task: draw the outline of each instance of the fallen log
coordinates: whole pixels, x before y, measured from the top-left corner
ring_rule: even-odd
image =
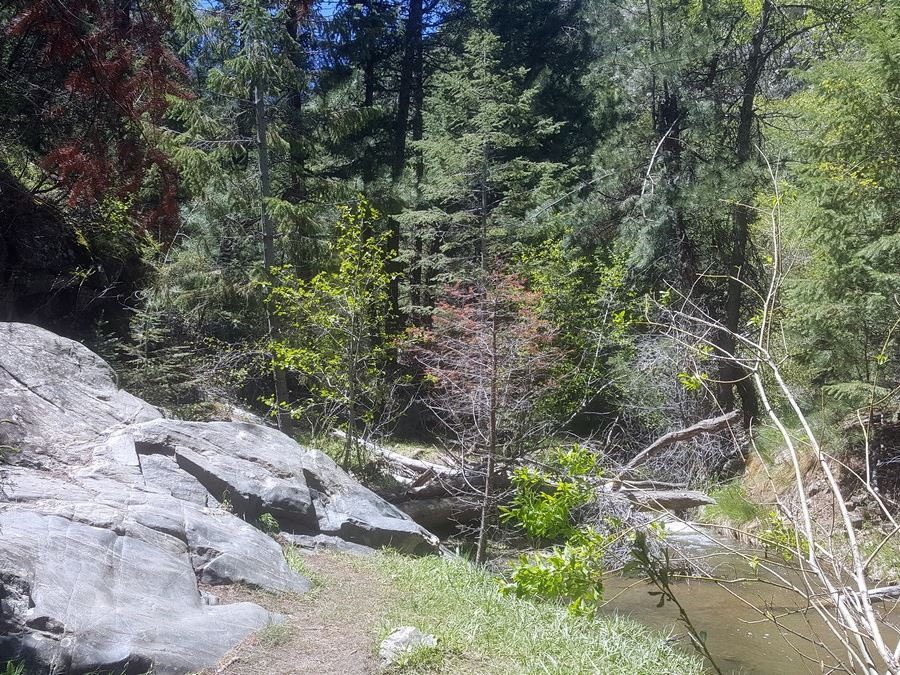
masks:
[[[637,480],[621,479],[621,485],[623,489],[632,490],[680,490],[687,489],[687,485],[679,483],[672,483],[654,480],[650,479],[646,480]]]
[[[483,491],[484,481],[484,475],[471,475],[467,476],[460,472],[456,475],[448,477],[438,477],[425,484],[408,488],[405,494],[408,500],[418,500],[460,495]],[[509,475],[503,472],[494,473],[493,486],[495,491],[503,490],[510,485]]]
[[[895,586],[880,587],[869,589],[867,593],[869,598],[872,600],[879,601],[892,600],[900,598],[900,585],[893,585]]]
[[[477,520],[480,516],[480,507],[471,500],[460,497],[442,497],[431,499],[411,500],[395,505],[420,525],[426,528],[440,527],[450,522],[456,522],[465,523]]]
[[[696,507],[715,504],[715,500],[705,493],[694,490],[629,490],[623,489],[617,493],[630,501],[640,510],[653,511],[666,510],[674,512],[680,512]]]
[[[655,441],[624,465],[623,473],[638,466],[662,449],[675,443],[691,439],[706,433],[713,433],[723,430],[739,419],[742,414],[736,410],[721,416],[700,421],[689,427],[667,433]]]
[[[360,439],[358,441],[370,455],[381,458],[393,465],[400,467],[417,479],[421,474],[429,471],[438,476],[453,476],[458,475],[459,471],[446,466],[413,458],[391,451],[372,442]],[[333,430],[331,435],[346,441],[346,433],[341,430]]]

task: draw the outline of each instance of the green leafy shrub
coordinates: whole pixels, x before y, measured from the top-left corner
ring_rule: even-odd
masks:
[[[547,600],[564,599],[568,601],[568,609],[571,614],[581,616],[594,616],[603,596],[603,583],[604,559],[609,539],[590,528],[585,528],[576,532],[564,545],[554,547],[549,551],[521,557],[520,561],[512,566],[510,581],[503,585],[503,593],[519,597]]]
[[[511,522],[521,527],[529,537],[546,541],[556,541],[570,537],[577,532],[574,522],[573,511],[588,503],[594,490],[587,477],[596,471],[596,455],[577,444],[568,449],[552,449],[548,463],[550,470],[540,470],[530,467],[521,467],[515,470],[512,477],[514,496],[510,506],[501,508],[501,519],[505,522]]]
[[[389,246],[389,233],[383,229],[381,214],[361,196],[354,205],[340,207],[341,218],[336,225],[336,239],[331,246],[332,265],[309,279],[295,269],[288,267],[274,269],[275,279],[268,287],[270,308],[281,324],[280,337],[270,345],[276,364],[298,379],[305,395],[290,402],[291,415],[309,425],[314,435],[321,435],[335,427],[343,427],[346,433],[341,462],[345,468],[364,465],[366,455],[358,441],[368,437],[396,414],[398,377],[390,368],[397,335],[389,329],[391,308],[388,290],[396,278],[388,264],[394,253]]]
[[[809,543],[806,538],[801,536],[795,527],[787,522],[777,511],[771,511],[766,518],[767,527],[760,536],[767,551],[774,549],[786,562],[791,562],[798,552],[804,557],[809,554]]]

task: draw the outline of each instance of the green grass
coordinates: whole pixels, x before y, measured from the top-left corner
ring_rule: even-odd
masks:
[[[849,434],[842,429],[838,420],[832,420],[834,413],[813,412],[808,415],[807,419],[822,450],[836,457],[841,457],[846,454],[853,434]],[[774,425],[766,423],[756,427],[754,437],[754,446],[769,467],[786,460],[785,442],[781,433]],[[786,416],[784,422],[801,458],[811,457],[812,451],[809,441],[800,423],[791,416]]]
[[[290,569],[309,580],[313,585],[313,593],[323,585],[323,581],[320,575],[306,564],[303,553],[295,545],[287,545],[283,547],[284,557],[287,564]]]
[[[410,442],[392,438],[385,441],[383,445],[388,449],[406,456],[426,461],[435,461],[440,462],[443,458],[443,450],[440,446],[425,442]]]
[[[700,518],[707,522],[730,525],[736,527],[742,526],[766,514],[765,508],[750,501],[747,497],[744,486],[739,482],[733,482],[711,492],[710,496],[716,500],[716,504],[705,507]]]
[[[344,449],[344,441],[328,434],[315,436],[309,433],[304,433],[295,433],[293,437],[298,443],[306,447],[319,450],[326,454],[338,463],[343,459]]]
[[[699,658],[669,645],[659,636],[633,622],[614,615],[602,616],[593,620],[571,617],[563,607],[502,596],[496,578],[461,560],[447,560],[437,557],[412,558],[387,553],[360,560],[354,564],[371,566],[392,585],[395,591],[381,621],[380,638],[401,625],[412,625],[438,638],[438,647],[398,665],[393,672],[414,673],[549,673],[572,675],[583,673],[627,674],[632,675],[666,673],[698,674],[704,672]]]
[[[444,662],[444,653],[440,646],[434,647],[420,647],[408,652],[398,655],[395,662],[389,667],[384,670],[388,673],[420,673],[441,672]]]

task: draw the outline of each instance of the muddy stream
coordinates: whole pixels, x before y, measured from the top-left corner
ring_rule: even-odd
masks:
[[[727,590],[712,582],[693,580],[676,583],[675,589],[678,599],[685,607],[697,630],[706,632],[708,647],[723,672],[759,675],[787,675],[823,672],[818,660],[830,661],[827,652],[790,632],[809,637],[812,626],[820,636],[826,633],[821,621],[810,613],[797,612],[780,620],[785,628],[780,628],[749,607],[732,593],[759,607],[769,607],[776,615],[798,607],[798,597],[788,591],[765,584],[749,582],[729,585]],[[692,649],[675,606],[656,607],[656,598],[647,594],[655,588],[633,579],[610,577],[605,582],[606,611],[624,614],[658,631],[680,637],[677,643],[686,649]],[[721,537],[706,530],[675,522],[667,524],[667,540],[690,557],[703,560],[717,578],[730,579],[754,576],[745,558],[738,554],[725,551],[720,544],[752,554],[752,550],[733,539]],[[900,623],[900,611],[896,602],[887,606],[892,616]],[[839,644],[833,636],[825,643],[839,654]],[[884,637],[896,644],[896,634],[887,629]]]

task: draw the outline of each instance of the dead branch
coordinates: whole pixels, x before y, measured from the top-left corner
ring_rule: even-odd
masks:
[[[703,434],[713,433],[723,430],[739,419],[741,415],[740,411],[735,410],[721,416],[700,421],[689,427],[667,433],[658,439],[624,465],[623,472],[632,469],[646,461],[650,457],[664,448],[675,443],[692,439]]]

